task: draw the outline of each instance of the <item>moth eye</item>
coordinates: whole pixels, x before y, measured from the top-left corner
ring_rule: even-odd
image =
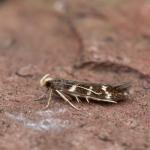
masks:
[[[51,87],[51,82],[49,81],[48,80],[45,84],[46,87]]]

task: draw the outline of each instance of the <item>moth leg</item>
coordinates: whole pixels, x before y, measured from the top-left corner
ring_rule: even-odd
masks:
[[[35,101],[40,101],[46,98],[46,95],[44,93],[43,95],[36,99],[33,100]]]
[[[76,99],[79,104],[80,100],[78,97],[78,96],[75,96]]]
[[[86,100],[89,104],[89,100],[88,97],[85,97]]]
[[[48,88],[45,93],[43,95],[36,99],[33,100],[35,101],[40,101],[47,98],[47,96]]]
[[[70,102],[60,91],[56,90],[56,91],[60,96],[62,98],[67,102],[74,108],[78,110],[80,110]]]
[[[52,92],[53,92],[51,88],[50,90],[49,97],[47,102],[47,106],[46,104],[45,108],[46,110],[49,106],[52,98]]]

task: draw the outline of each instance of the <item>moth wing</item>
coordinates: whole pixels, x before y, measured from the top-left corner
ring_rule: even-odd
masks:
[[[67,95],[70,95],[74,97],[89,98],[87,99],[98,101],[106,102],[117,103],[115,100],[108,98],[110,99],[104,98],[100,98],[92,96],[87,96],[86,94],[82,94],[78,92],[72,92],[65,90],[63,90],[61,91]]]
[[[120,91],[128,91],[131,86],[131,83],[130,82],[126,82],[121,84],[115,85],[113,87]]]
[[[101,101],[106,102],[117,103],[117,101],[115,101],[109,98],[110,99],[104,98],[98,98],[90,96],[87,97],[89,98],[96,101]]]
[[[73,87],[74,84],[76,88],[71,90],[70,92],[67,88],[62,89],[62,93],[63,92],[68,95],[72,96],[77,97],[87,98],[91,100],[100,101],[108,102],[117,103],[117,100],[118,102],[121,97],[121,99],[124,98],[124,93],[127,93],[129,88],[131,87],[131,84],[128,82],[120,84],[115,85],[111,85],[98,83],[82,82],[74,81],[69,81],[66,83],[64,84],[67,84]],[[95,87],[93,88],[96,89],[103,87],[109,87],[109,90],[107,91],[108,92],[104,91],[105,93],[101,94],[97,93],[93,90],[88,89],[91,87]],[[94,93],[96,95],[87,95],[87,93],[83,93],[77,90],[74,90],[77,88],[79,88],[89,91],[93,91],[90,93]],[[121,96],[120,98],[120,93],[122,93]],[[111,93],[111,95],[107,95],[110,93]],[[89,88],[86,88],[87,87]]]
[[[88,82],[84,81],[86,82],[82,81],[78,81],[66,80],[67,81],[63,84],[70,85],[79,85],[92,86],[98,86],[98,87],[103,85],[105,84],[98,83]]]
[[[84,87],[84,86],[87,87],[87,86],[90,87],[91,86],[97,89],[98,88],[104,86],[111,87],[115,90],[119,92],[128,92],[131,86],[131,83],[129,82],[124,82],[120,84],[103,84],[99,83],[85,82],[80,82],[76,81],[78,82],[74,81],[74,86],[75,85],[80,85]],[[67,84],[69,85],[73,85],[73,84]],[[82,93],[77,93],[80,94]]]

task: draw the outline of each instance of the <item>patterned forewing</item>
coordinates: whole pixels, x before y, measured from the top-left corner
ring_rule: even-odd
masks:
[[[116,86],[108,85],[90,83],[78,82],[66,80],[56,81],[56,86],[59,90],[64,92],[65,93],[73,96],[84,97],[86,98],[87,97],[91,99],[93,98],[108,100],[118,101],[124,99],[125,96],[124,93],[127,89],[127,88],[124,84]]]
[[[102,86],[92,85],[79,84],[75,84],[71,86],[69,87],[71,88],[62,90],[64,91],[71,94],[72,95],[76,95],[82,97],[87,97],[91,98],[93,97],[98,98],[105,99],[106,95],[105,91],[102,89]]]

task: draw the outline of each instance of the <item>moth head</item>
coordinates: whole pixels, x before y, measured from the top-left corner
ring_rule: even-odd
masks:
[[[49,74],[47,74],[43,76],[40,81],[40,85],[43,87],[44,86],[48,88],[51,86],[51,81],[52,83],[53,78],[51,78]]]

